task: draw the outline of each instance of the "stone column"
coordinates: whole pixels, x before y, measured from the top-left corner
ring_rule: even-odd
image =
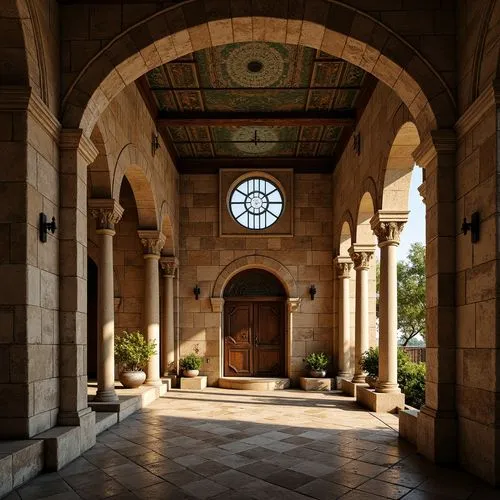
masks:
[[[292,362],[293,356],[293,327],[294,329],[293,323],[294,313],[298,312],[300,311],[301,299],[297,297],[290,297],[287,301],[288,323],[288,332],[287,355],[287,377],[292,377],[293,371],[293,366]]]
[[[397,380],[397,251],[400,239],[400,233],[408,217],[408,212],[379,212],[371,219],[371,226],[378,238],[379,246],[381,250],[380,263],[379,327],[379,379],[377,385],[376,392],[387,393],[400,392]]]
[[[368,287],[368,273],[370,266],[370,262],[374,253],[375,245],[365,245],[355,244],[349,250],[350,255],[353,262],[356,273],[356,300],[355,333],[355,369],[354,376],[352,380],[353,383],[365,383],[365,374],[359,365],[362,354],[369,348],[369,323],[368,304],[369,300]]]
[[[95,401],[102,402],[113,402],[118,400],[114,385],[115,380],[114,341],[114,283],[113,260],[113,238],[115,234],[114,227],[120,220],[123,214],[123,208],[114,199],[90,199],[88,203],[91,216],[96,218],[97,234],[99,238],[99,264],[98,285],[99,293],[98,297],[99,311],[98,360],[98,385]]]
[[[426,255],[426,277],[427,289],[426,296],[427,322],[426,341],[427,363],[425,404],[421,408],[418,419],[417,438],[418,451],[427,458],[442,463],[453,463],[457,460],[458,426],[456,407],[457,354],[456,347],[456,311],[455,306],[456,292],[456,269],[455,254],[457,226],[456,214],[457,210],[455,194],[456,154],[456,139],[454,130],[434,130],[423,139],[413,155],[417,164],[425,169],[426,237],[427,250]]]
[[[179,263],[177,258],[173,257],[163,257],[159,260],[163,275],[163,304],[162,329],[162,343],[161,354],[163,369],[163,375],[166,376],[176,371],[175,364],[175,341],[174,318],[174,279]]]
[[[60,403],[57,423],[62,426],[82,426],[80,453],[95,444],[95,415],[87,405],[87,382],[86,359],[87,337],[87,276],[86,272],[87,250],[87,168],[98,155],[98,151],[91,141],[78,129],[66,129],[61,132],[60,141],[61,164],[60,169],[60,210],[59,214],[60,224],[59,232],[60,268],[60,311],[59,315],[60,337]]]
[[[152,356],[148,363],[146,385],[162,385],[160,377],[160,359],[159,350],[160,328],[159,272],[158,265],[160,258],[160,253],[165,241],[165,237],[161,232],[153,230],[139,230],[138,233],[144,248],[145,270],[144,316],[145,332],[147,341],[154,341],[156,344],[156,355]]]
[[[338,377],[343,378],[348,377],[351,372],[350,359],[350,330],[351,326],[350,315],[350,272],[352,268],[352,260],[348,257],[342,257],[338,256],[335,260],[337,275],[339,282],[339,314],[338,343],[339,353],[338,358],[339,366]]]

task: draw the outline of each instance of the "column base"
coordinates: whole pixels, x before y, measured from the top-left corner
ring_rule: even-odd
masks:
[[[378,382],[376,386],[375,392],[378,393],[397,393],[395,394],[401,393],[401,389],[400,388],[397,384],[386,382]]]
[[[374,390],[367,387],[358,387],[356,397],[357,402],[368,409],[373,412],[390,413],[396,413],[400,409],[404,409],[405,403],[405,396],[400,392],[383,393],[375,392]]]
[[[354,383],[350,380],[342,379],[341,384],[341,388],[343,392],[349,396],[356,398],[357,392],[357,390],[361,387],[369,387],[367,383]]]
[[[418,419],[417,436],[417,446],[418,452],[428,459],[434,462],[444,464],[451,464],[456,463],[458,454],[457,443],[458,427],[457,416],[455,412],[449,411],[440,411],[427,407],[425,404],[420,410]]]
[[[150,386],[157,386],[157,387],[162,385],[163,383],[161,379],[152,379],[150,380],[146,380],[144,384]]]
[[[359,374],[354,374],[353,378],[352,378],[351,382],[357,384],[362,384],[366,383],[366,375],[363,373]]]
[[[93,400],[95,402],[118,402],[119,400],[117,395],[114,389],[100,390],[98,388],[96,395]]]

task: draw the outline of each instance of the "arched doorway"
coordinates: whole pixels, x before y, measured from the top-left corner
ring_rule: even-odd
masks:
[[[237,274],[229,281],[224,290],[224,327],[223,331],[224,359],[224,377],[259,377],[266,376],[281,377],[285,376],[286,359],[285,316],[286,292],[282,284],[273,274],[261,269],[248,269]]]

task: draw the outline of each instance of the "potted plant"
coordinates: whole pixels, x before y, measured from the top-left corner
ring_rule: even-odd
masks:
[[[316,378],[322,378],[326,376],[326,368],[329,362],[329,357],[323,352],[318,353],[309,353],[304,360],[305,364],[309,371],[310,376]]]
[[[179,361],[180,367],[182,368],[184,377],[195,377],[199,375],[199,370],[202,364],[203,358],[199,354],[199,349],[198,345],[194,345],[193,352],[187,355]]]
[[[365,379],[371,388],[375,388],[378,380],[379,358],[379,352],[378,347],[371,347],[363,353],[360,362],[360,366],[363,371],[367,374]]]
[[[115,356],[117,361],[120,366],[119,379],[123,386],[127,388],[135,388],[143,384],[146,378],[146,374],[143,370],[152,356],[156,354],[156,345],[154,341],[148,342],[141,333],[140,331],[136,331],[128,332],[124,331],[122,335],[115,340]]]

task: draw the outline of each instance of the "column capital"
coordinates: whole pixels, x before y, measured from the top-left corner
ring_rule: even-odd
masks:
[[[299,298],[292,297],[287,300],[288,312],[293,313],[297,312],[300,310],[301,300],[303,299]]]
[[[370,262],[373,257],[375,250],[376,246],[372,245],[354,244],[349,249],[349,254],[354,264],[354,270],[368,270],[370,267]]]
[[[169,277],[174,278],[177,269],[179,265],[179,261],[176,257],[172,256],[164,256],[160,258],[160,266],[164,277]]]
[[[97,148],[91,140],[86,136],[84,134],[82,129],[62,129],[60,133],[59,144],[61,150],[78,150],[85,160],[88,165],[94,162],[95,158],[98,156],[99,152]]]
[[[408,219],[409,211],[378,211],[370,221],[372,230],[376,234],[378,241],[380,247],[387,245],[399,245],[401,232]]]
[[[334,263],[336,271],[336,275],[338,279],[346,279],[350,278],[350,272],[353,266],[353,262],[349,256],[339,256],[334,259]]]
[[[123,207],[115,200],[110,198],[108,199],[93,199],[88,199],[88,206],[90,214],[93,218],[96,218],[97,231],[108,230],[114,230],[114,225],[120,221],[124,212]]]
[[[142,244],[144,248],[144,256],[155,256],[160,257],[161,251],[165,243],[166,239],[164,235],[160,231],[154,230],[138,230],[138,234]]]
[[[424,204],[426,204],[426,181],[425,181],[417,188]]]

